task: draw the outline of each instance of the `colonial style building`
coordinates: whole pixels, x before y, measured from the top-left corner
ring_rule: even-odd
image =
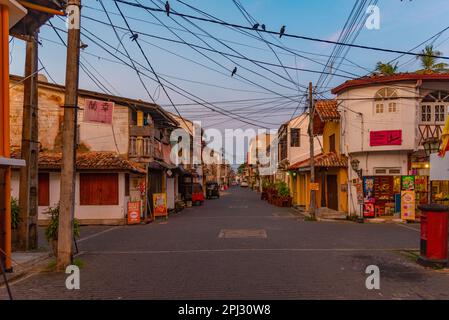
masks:
[[[174,209],[174,201],[177,191],[173,180],[179,169],[170,160],[171,145],[169,133],[179,125],[172,115],[156,104],[84,90],[79,90],[78,137],[78,148],[75,209],[75,215],[82,223],[117,224],[126,223],[128,202],[140,202],[141,219],[146,220],[152,218],[152,196],[156,193],[167,193],[168,209]],[[59,202],[60,167],[61,161],[63,103],[65,86],[50,84],[42,77],[39,83],[39,142],[40,146],[39,167],[39,220],[46,220],[44,213],[50,206],[56,206]],[[11,115],[10,119],[11,129],[11,145],[20,151],[21,141],[23,98],[23,90],[22,77],[10,76]],[[12,195],[18,198],[19,182],[19,174],[14,172],[12,182]]]
[[[430,190],[427,186],[429,171],[429,159],[422,145],[427,141],[439,140],[449,109],[449,74],[430,74],[404,73],[388,76],[377,75],[348,81],[332,90],[337,97],[341,119],[341,135],[342,153],[348,157],[351,165],[349,171],[350,186],[348,196],[351,214],[360,214],[361,209],[365,208],[365,216],[370,217],[391,214],[400,210],[400,194],[405,189],[415,190],[416,204],[428,202],[429,193],[435,194],[448,191],[447,182],[435,182]],[[364,193],[362,189],[357,183],[364,183]]]

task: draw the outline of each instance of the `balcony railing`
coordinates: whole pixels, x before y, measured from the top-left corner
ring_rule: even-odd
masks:
[[[155,141],[150,137],[130,137],[129,144],[129,157],[132,158],[153,158],[154,156],[154,145],[153,141]]]

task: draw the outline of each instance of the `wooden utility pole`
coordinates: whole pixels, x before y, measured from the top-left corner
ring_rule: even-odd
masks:
[[[313,123],[315,110],[315,106],[313,96],[313,89],[311,81],[309,84],[309,128],[310,150],[310,167],[311,175],[310,180],[311,184],[315,184],[315,171],[314,150],[314,134]],[[311,188],[310,195],[310,205],[309,210],[311,219],[316,220],[315,210],[316,212],[316,191]]]
[[[73,253],[72,243],[73,241],[73,226],[75,194],[76,168],[77,130],[78,98],[79,70],[80,44],[80,22],[81,0],[69,0],[67,7],[67,13],[69,21],[68,26],[67,57],[66,68],[65,103],[64,108],[63,131],[62,162],[60,193],[60,208],[58,238],[58,246],[57,269],[63,270],[72,263]]]
[[[38,37],[36,32],[35,36],[27,37],[26,44],[25,78],[24,85],[22,132],[21,155],[26,162],[27,166],[20,169],[20,189],[19,194],[20,220],[18,234],[18,243],[19,249],[24,251],[37,249],[37,226],[38,204],[38,155],[39,151],[38,138]]]

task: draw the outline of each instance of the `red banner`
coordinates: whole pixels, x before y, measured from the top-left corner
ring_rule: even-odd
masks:
[[[377,146],[398,146],[402,145],[402,130],[391,130],[389,131],[374,131],[370,132],[370,146],[374,147]]]
[[[108,124],[112,124],[112,120],[114,104],[113,102],[102,101],[87,99],[85,100],[84,121],[89,122],[96,122]]]

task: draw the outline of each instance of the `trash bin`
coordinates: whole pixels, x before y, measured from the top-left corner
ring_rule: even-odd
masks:
[[[422,211],[421,216],[421,229],[420,256],[418,260],[418,263],[424,266],[433,267],[443,267],[448,266],[448,237],[449,207],[432,203],[431,205],[422,205],[418,207]]]

